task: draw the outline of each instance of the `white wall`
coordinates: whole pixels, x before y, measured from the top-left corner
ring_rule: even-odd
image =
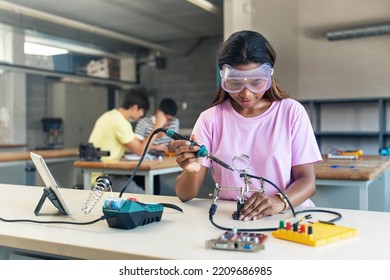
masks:
[[[328,41],[326,37],[327,32],[341,29],[381,23],[390,21],[390,1],[386,0],[275,0],[271,1],[265,0],[225,0],[225,37],[235,31],[247,28],[260,32],[269,40],[276,50],[277,58],[275,69],[275,76],[293,97],[300,99],[367,97],[390,96],[390,35],[386,35],[346,40],[338,41]],[[232,12],[234,17],[245,19],[241,21],[230,20]],[[243,18],[243,10],[252,11]]]
[[[390,35],[386,35],[337,41],[328,41],[325,37],[326,32],[340,29],[379,23],[390,20],[390,1],[386,0],[333,0],[329,1],[309,0],[299,0],[299,9],[299,98],[324,98],[390,96]]]
[[[390,97],[390,35],[384,35],[336,41],[328,41],[326,36],[328,32],[390,22],[390,0],[272,0],[225,0],[224,33],[225,38],[236,31],[247,29],[258,31],[268,39],[275,49],[277,54],[274,76],[293,98],[301,100],[310,99],[345,99],[379,97]],[[345,103],[335,109],[330,106],[325,106],[323,110],[322,129],[328,131],[365,131],[379,132],[377,107],[361,105],[355,106]],[[378,154],[378,136],[350,138],[338,136],[322,139],[321,150],[324,154],[329,148],[352,149],[363,149],[366,154]],[[390,123],[387,116],[386,131]]]

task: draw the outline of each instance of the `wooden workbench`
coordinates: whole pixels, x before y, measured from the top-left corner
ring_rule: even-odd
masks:
[[[329,159],[325,155],[322,162],[314,164],[316,179],[317,190],[313,200],[316,206],[325,207],[335,207],[365,210],[390,211],[390,157],[384,156],[363,156],[358,159]]]
[[[40,155],[45,159],[54,158],[77,157],[78,157],[78,149],[74,148],[70,148],[72,149],[67,149],[39,150],[35,150],[31,152],[33,152]],[[31,160],[30,159],[30,151],[16,151],[12,152],[1,152],[0,155],[0,162],[19,161]]]
[[[347,180],[373,180],[381,174],[386,168],[390,166],[390,158],[386,156],[363,156],[358,159],[328,159],[327,156],[324,156],[323,161],[315,164],[315,173],[317,179],[324,179]]]
[[[0,144],[0,150],[3,149],[24,149],[28,146],[25,144]]]

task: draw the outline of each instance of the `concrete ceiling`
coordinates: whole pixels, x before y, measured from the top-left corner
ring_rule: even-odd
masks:
[[[200,8],[185,0],[69,0],[65,1],[55,0],[10,0],[8,1],[0,1],[0,23],[24,30],[29,34],[45,36],[49,35],[60,40],[71,40],[102,48],[112,52],[125,52],[130,53],[145,49],[151,49],[165,51],[175,50],[171,42],[186,40],[201,40],[208,37],[223,35],[223,0],[209,0],[220,9],[221,14],[214,14]],[[25,10],[5,8],[8,4],[22,6],[28,9]]]

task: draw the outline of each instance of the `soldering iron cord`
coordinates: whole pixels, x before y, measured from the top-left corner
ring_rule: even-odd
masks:
[[[134,170],[132,174],[124,186],[120,193],[119,197],[122,197],[123,194],[126,190],[132,181],[134,177],[138,171],[139,168],[144,159],[145,156],[148,150],[148,148],[152,139],[154,135],[160,132],[166,132],[166,129],[162,128],[157,128],[159,129],[154,130],[150,136],[148,140],[144,150],[139,161]]]
[[[266,179],[262,177],[254,176],[256,175],[246,174],[240,174],[240,178],[241,177],[245,176],[253,178],[260,180],[262,180],[272,185],[286,200],[294,217],[296,216],[295,210],[294,209],[287,195],[275,184],[269,180]]]
[[[104,215],[97,219],[91,221],[85,222],[80,222],[60,221],[43,221],[27,219],[7,219],[0,217],[0,221],[7,222],[25,222],[43,224],[62,224],[83,225],[89,225],[101,221],[105,220],[110,217]],[[174,204],[168,203],[157,203],[160,204],[165,208],[170,208],[179,211],[179,212],[183,212],[183,210],[178,206]]]
[[[270,181],[264,178],[248,174],[242,174],[239,176],[245,176],[265,181],[272,185],[276,189],[281,193],[286,200],[294,217],[298,214],[305,213],[316,212],[327,213],[335,215],[336,217],[330,220],[326,221],[318,221],[324,223],[333,223],[341,219],[342,215],[339,213],[334,211],[321,209],[304,209],[296,212],[289,199],[284,193],[277,185]],[[257,228],[259,229],[240,228],[236,229],[220,226],[214,222],[213,217],[217,210],[217,203],[213,202],[210,207],[209,212],[209,219],[212,224],[216,227],[223,230],[228,231],[232,231],[234,230],[238,232],[255,232],[270,231],[274,231],[278,229],[277,227],[271,228]]]

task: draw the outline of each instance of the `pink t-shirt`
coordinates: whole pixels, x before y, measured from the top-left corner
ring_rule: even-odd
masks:
[[[225,100],[222,104],[213,107],[201,113],[194,127],[193,132],[199,144],[205,145],[210,153],[230,165],[238,167],[237,162],[232,162],[234,157],[244,154],[249,156],[251,163],[247,173],[266,179],[274,183],[283,191],[292,183],[291,166],[317,162],[322,160],[321,154],[318,147],[311,124],[304,107],[298,102],[289,98],[278,101],[274,101],[268,110],[259,116],[248,118],[243,117],[234,110],[229,99]],[[211,167],[214,181],[223,187],[242,187],[244,183],[238,172],[232,172],[204,157],[202,164],[207,167]],[[221,191],[219,195],[221,199],[235,200],[241,192],[232,190],[233,191]],[[264,182],[265,192],[269,196],[279,192],[271,184]],[[260,189],[260,180],[251,178],[250,189]],[[309,199],[302,206],[314,206]],[[247,192],[247,196],[252,195]]]

